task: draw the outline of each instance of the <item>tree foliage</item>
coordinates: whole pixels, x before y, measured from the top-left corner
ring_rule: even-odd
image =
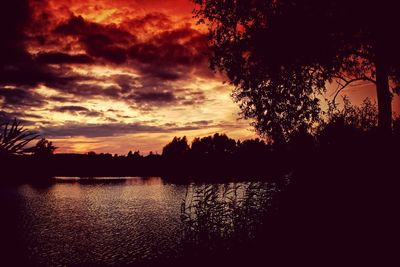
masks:
[[[29,144],[40,136],[34,132],[30,131],[22,126],[20,121],[14,119],[13,123],[0,123],[0,156],[22,155],[31,154],[38,156],[48,156],[53,154],[56,148],[52,143],[44,138],[41,138],[34,146],[28,147]]]
[[[343,108],[339,109],[335,103],[331,102],[329,106],[327,114],[328,116],[327,121],[332,124],[341,121],[342,124],[348,125],[363,131],[367,131],[372,130],[378,126],[378,114],[377,105],[369,98],[364,99],[360,106],[352,105],[348,97],[344,96],[343,99]]]
[[[12,123],[1,123],[0,126],[1,131],[0,132],[0,156],[19,155],[25,154],[29,152],[29,148],[25,148],[29,143],[38,137],[35,133],[31,132],[26,129],[24,129],[20,122],[15,119]]]
[[[189,145],[188,145],[186,136],[182,137],[174,137],[172,141],[166,145],[163,149],[162,154],[164,157],[171,158],[181,157],[185,155],[189,149]]]
[[[52,142],[45,139],[46,138],[41,138],[36,144],[36,145],[27,151],[31,152],[33,155],[41,157],[47,157],[53,155],[55,150],[58,148],[54,146]]]
[[[208,156],[217,154],[220,155],[230,155],[234,153],[236,149],[236,141],[230,138],[224,134],[219,134],[217,133],[212,136],[202,137],[204,138],[195,138],[192,143],[190,152],[194,156]]]
[[[339,147],[355,145],[357,143],[362,142],[362,139],[368,136],[375,134],[378,126],[378,112],[376,103],[367,98],[359,106],[351,104],[347,97],[343,97],[343,106],[341,109],[335,104],[331,102],[327,114],[326,120],[318,127],[316,135],[319,144],[322,146],[330,145]]]
[[[400,77],[400,61],[399,40],[396,36],[398,31],[397,10],[395,1],[381,1],[376,4],[370,4],[360,0],[347,1],[343,0],[302,0],[193,0],[199,6],[194,12],[200,23],[205,23],[209,26],[210,44],[213,53],[210,62],[211,68],[226,73],[230,81],[236,88],[233,94],[234,98],[239,104],[245,117],[254,120],[254,125],[258,132],[270,136],[276,141],[287,139],[290,133],[302,126],[309,127],[319,122],[320,114],[319,95],[326,91],[327,83],[338,82],[338,92],[353,82],[362,81],[376,83],[378,91],[379,120],[382,127],[391,128],[391,94],[389,90],[389,79],[394,93]]]

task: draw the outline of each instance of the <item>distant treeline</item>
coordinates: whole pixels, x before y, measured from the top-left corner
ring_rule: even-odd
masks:
[[[11,155],[1,160],[6,163],[8,176],[22,175],[28,178],[34,176],[77,176],[84,177],[107,176],[161,176],[176,180],[183,179],[178,177],[206,178],[244,176],[251,178],[258,179],[261,174],[271,176],[281,172],[288,166],[282,154],[271,145],[259,139],[236,141],[223,134],[217,134],[207,137],[194,139],[190,146],[186,137],[176,137],[163,148],[162,154],[151,153],[145,156],[138,151],[129,151],[127,155],[122,155],[90,152],[86,154]]]
[[[47,154],[13,155],[2,158],[2,178],[9,178],[29,180],[34,179],[43,179],[55,176],[75,176],[84,177],[107,176],[161,176],[168,180],[179,182],[185,182],[198,179],[208,179],[218,181],[224,178],[240,178],[250,180],[273,179],[291,171],[296,168],[317,169],[319,164],[331,161],[331,168],[342,168],[350,163],[361,162],[367,158],[376,158],[380,150],[389,153],[383,146],[390,146],[393,151],[400,147],[400,139],[398,134],[383,139],[373,131],[360,131],[354,128],[343,125],[330,125],[325,132],[315,136],[301,129],[295,133],[289,142],[279,145],[267,143],[259,139],[236,141],[223,134],[218,134],[202,138],[197,138],[189,145],[186,137],[176,137],[163,148],[162,154],[141,155],[138,151],[130,152],[126,155],[116,155],[90,152],[86,154]]]
[[[220,134],[194,139],[190,144],[186,137],[176,137],[164,147],[161,154],[151,153],[145,156],[138,151],[129,151],[126,155],[98,154],[91,152],[84,154],[54,154],[55,147],[49,141],[42,139],[33,147],[23,149],[27,139],[34,138],[14,122],[10,129],[6,124],[0,139],[1,178],[7,180],[39,180],[56,176],[75,176],[84,177],[107,176],[161,176],[168,180],[179,182],[185,182],[198,179],[203,180],[221,181],[222,178],[240,178],[248,180],[274,179],[292,171],[310,173],[314,171],[322,174],[327,171],[340,170],[347,173],[350,168],[356,173],[370,165],[380,166],[378,172],[389,171],[393,173],[394,158],[390,156],[398,152],[400,147],[400,118],[393,119],[393,133],[389,135],[380,133],[377,126],[377,114],[375,106],[367,99],[361,107],[354,107],[347,101],[342,111],[334,110],[327,114],[328,118],[313,129],[300,126],[281,142],[266,142],[260,139],[237,141],[224,134]]]

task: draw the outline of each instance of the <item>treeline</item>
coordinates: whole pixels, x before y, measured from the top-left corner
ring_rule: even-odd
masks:
[[[258,179],[262,176],[272,176],[283,171],[286,165],[279,152],[275,150],[274,146],[259,139],[236,141],[223,134],[215,134],[215,135],[202,138],[195,138],[190,146],[186,137],[176,137],[163,148],[162,154],[153,154],[143,155],[138,151],[129,151],[127,155],[122,155],[90,152],[86,154],[47,154],[11,155],[2,159],[8,167],[7,175],[11,177],[14,173],[24,177],[43,176],[76,176],[85,177],[108,176],[162,176],[175,182],[200,179],[216,179],[241,177],[251,179]]]
[[[345,171],[352,169],[356,171],[366,164],[371,164],[391,167],[392,154],[396,153],[400,147],[400,118],[393,119],[393,134],[384,136],[378,131],[376,106],[368,99],[359,107],[351,105],[348,100],[344,98],[344,108],[339,110],[333,105],[325,115],[327,117],[312,129],[300,126],[281,142],[266,142],[260,139],[237,141],[224,134],[217,134],[201,138],[196,138],[190,143],[186,137],[176,137],[164,147],[161,154],[151,153],[145,156],[138,151],[130,151],[125,155],[118,155],[90,152],[86,154],[54,154],[55,147],[49,141],[42,139],[32,148],[24,149],[25,142],[24,135],[17,140],[11,141],[12,134],[18,137],[18,128],[25,136],[27,133],[17,125],[13,125],[11,134],[3,133],[0,157],[2,168],[1,175],[3,179],[18,177],[26,180],[57,176],[76,176],[83,177],[106,176],[163,176],[166,180],[187,182],[195,179],[219,181],[223,178],[261,179],[272,179],[294,170],[308,172],[314,171],[322,173],[329,169],[339,169]]]

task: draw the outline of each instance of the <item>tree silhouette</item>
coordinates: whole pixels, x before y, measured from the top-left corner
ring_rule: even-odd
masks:
[[[135,159],[139,159],[143,156],[141,156],[139,151],[139,150],[132,153],[132,151],[129,151],[127,155],[127,158],[130,159],[137,160]]]
[[[185,136],[181,138],[179,137],[174,137],[173,140],[164,147],[162,152],[162,156],[168,158],[177,158],[185,156],[185,155],[189,149],[189,145],[188,145],[186,136]]]
[[[27,147],[29,144],[40,136],[34,132],[30,131],[22,126],[20,121],[14,119],[12,123],[0,123],[0,156],[21,155],[26,155],[30,154],[41,157],[46,157],[52,155],[57,148],[53,144],[52,142],[42,138],[33,146]]]
[[[378,123],[378,114],[377,105],[368,98],[365,99],[360,106],[352,105],[347,97],[343,97],[343,102],[344,104],[342,109],[338,109],[335,105],[331,104],[328,110],[326,121],[320,124],[315,134],[315,137],[320,147],[324,149],[328,148],[334,154],[346,150],[361,153],[361,151],[369,148],[371,151],[373,143],[379,144],[378,140],[379,136],[377,129]],[[392,142],[391,146],[395,146],[395,135],[392,137],[389,136],[383,141]],[[396,125],[396,120],[393,121],[393,133],[395,133]],[[365,145],[369,143],[370,143],[366,148]]]
[[[26,147],[30,142],[40,136],[29,131],[19,124],[22,124],[15,119],[11,124],[7,123],[0,123],[0,156],[21,155],[25,154],[30,153],[32,148],[28,148]]]
[[[369,98],[364,99],[361,105],[359,106],[352,105],[348,97],[343,97],[343,109],[339,110],[335,105],[331,103],[327,113],[328,117],[327,119],[327,123],[332,123],[341,120],[346,124],[363,131],[368,131],[372,130],[377,127],[378,123],[378,112],[377,108],[376,103],[372,102]],[[321,123],[320,128],[324,126],[325,125]]]
[[[266,153],[270,152],[270,146],[264,143],[266,142],[263,141],[258,138],[255,139],[250,139],[242,141],[238,141],[238,149],[237,153],[244,156],[244,157],[249,158],[256,156],[257,157]]]
[[[348,1],[342,0],[309,0],[305,1],[295,0],[261,0],[241,1],[219,0],[193,0],[199,7],[194,11],[200,23],[206,23],[209,29],[212,52],[210,63],[212,69],[225,72],[231,82],[235,86],[234,99],[239,103],[245,117],[254,119],[254,125],[261,134],[267,134],[276,141],[287,139],[291,132],[301,126],[309,127],[319,120],[320,109],[318,95],[326,91],[327,84],[336,82],[338,86],[336,95],[350,84],[357,82],[370,82],[376,85],[379,115],[378,122],[381,132],[389,134],[392,126],[391,91],[399,93],[398,86],[400,79],[400,60],[399,39],[394,37],[398,29],[396,1],[381,1],[375,5],[359,0]]]
[[[217,133],[212,136],[209,136],[201,138],[195,138],[192,143],[190,151],[192,156],[199,157],[204,157],[212,155],[219,155],[221,156],[226,155],[230,155],[235,153],[236,147],[236,141],[230,138],[225,134],[219,134]]]
[[[29,151],[30,152],[34,155],[40,157],[48,157],[54,154],[54,151],[58,148],[54,146],[52,142],[47,140],[44,138],[43,138],[39,140],[34,147],[30,148]]]
[[[216,133],[213,137],[214,148],[216,153],[220,155],[232,155],[234,152],[235,154],[236,146],[236,142],[235,140],[230,138],[225,134],[220,134]]]

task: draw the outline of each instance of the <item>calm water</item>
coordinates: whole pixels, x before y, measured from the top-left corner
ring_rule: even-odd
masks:
[[[89,266],[128,265],[134,263],[160,261],[177,258],[182,255],[182,245],[181,205],[187,191],[187,186],[165,183],[160,177],[146,178],[132,177],[127,179],[115,178],[97,178],[94,183],[92,179],[66,178],[59,177],[57,182],[48,186],[40,187],[26,184],[12,187],[6,187],[0,186],[0,207],[3,215],[1,222],[0,243],[2,247],[0,251],[13,262],[21,258],[24,263],[28,261],[29,265],[44,266]],[[4,257],[0,256],[0,266],[4,261]],[[247,183],[238,183],[246,187]]]
[[[30,185],[24,185],[14,188],[1,189],[1,200],[9,209],[13,209],[12,216],[16,217],[14,226],[18,233],[15,239],[19,242],[29,260],[43,266],[60,266],[80,264],[88,264],[115,265],[161,258],[174,257],[179,254],[180,246],[180,205],[186,191],[186,187],[181,185],[164,184],[160,178],[131,178],[117,183],[84,184],[76,182],[59,182],[45,188],[36,188]]]

